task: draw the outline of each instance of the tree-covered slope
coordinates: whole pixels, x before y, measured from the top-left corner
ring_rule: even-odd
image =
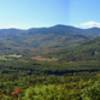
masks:
[[[58,25],[54,26],[46,28],[33,28],[25,30],[17,29],[0,29],[0,54],[4,53],[13,53],[28,54],[32,55],[34,52],[34,54],[38,53],[40,54],[45,52],[46,53],[60,50],[61,49],[67,47],[69,48],[71,46],[76,46],[83,42],[94,38],[98,36],[100,36],[100,29],[98,28],[85,29],[81,29],[70,26],[61,25]]]
[[[69,48],[62,49],[62,50],[55,53],[48,54],[48,56],[54,56],[60,59],[68,61],[75,61],[90,60],[100,60],[100,37],[99,37],[97,38],[96,38],[92,40],[87,41],[83,43],[82,43],[79,45],[75,47],[71,48],[67,49]]]

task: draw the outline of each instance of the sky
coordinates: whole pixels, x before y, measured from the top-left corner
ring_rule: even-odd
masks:
[[[0,0],[0,28],[12,27],[21,28],[39,27],[46,27],[58,24],[67,24],[68,19],[67,16],[69,16],[69,9],[68,11],[69,7],[68,7],[69,5],[68,0]]]
[[[87,26],[85,27],[89,26],[93,26],[91,25],[96,26],[100,26],[100,0],[69,0],[70,2],[70,9],[69,7],[70,11],[68,12],[70,12],[69,16],[70,14],[70,23],[69,24],[83,27]]]
[[[93,25],[100,25],[100,16],[99,12],[100,8],[100,0],[0,0],[0,28],[12,28],[10,27],[19,28],[23,28],[40,27],[47,27],[52,26],[58,24],[70,25],[79,26],[88,26],[92,24]]]

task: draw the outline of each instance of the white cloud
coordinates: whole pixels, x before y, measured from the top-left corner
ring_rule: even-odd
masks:
[[[100,23],[98,22],[93,21],[90,21],[82,23],[78,26],[81,28],[91,28],[95,27],[100,28]]]

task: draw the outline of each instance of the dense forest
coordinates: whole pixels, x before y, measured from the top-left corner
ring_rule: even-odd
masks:
[[[83,62],[78,63],[74,62],[68,62],[66,63],[65,61],[58,63],[60,62],[56,62],[52,61],[50,62],[44,61],[46,62],[40,61],[34,61],[34,62],[30,59],[25,59],[27,58],[21,59],[12,58],[8,58],[5,60],[1,60],[0,65],[0,99],[3,100],[45,100],[43,99],[50,100],[95,100],[93,99],[99,100],[100,98],[100,69],[98,69],[98,68],[100,64],[96,62],[89,63]]]

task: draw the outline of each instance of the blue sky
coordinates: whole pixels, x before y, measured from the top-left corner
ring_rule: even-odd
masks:
[[[22,28],[39,27],[43,27],[46,26],[46,27],[58,24],[73,25],[79,25],[83,23],[87,23],[91,22],[95,23],[100,22],[100,16],[99,12],[100,6],[100,0],[0,0],[0,28],[7,28],[11,27]]]
[[[69,4],[67,0],[0,0],[0,27],[16,27],[21,28],[38,27],[51,26],[57,24],[67,24],[69,13],[68,14]]]
[[[88,22],[93,23],[99,23],[100,21],[100,0],[70,0],[70,24],[74,25],[78,25],[84,23],[90,23]]]

